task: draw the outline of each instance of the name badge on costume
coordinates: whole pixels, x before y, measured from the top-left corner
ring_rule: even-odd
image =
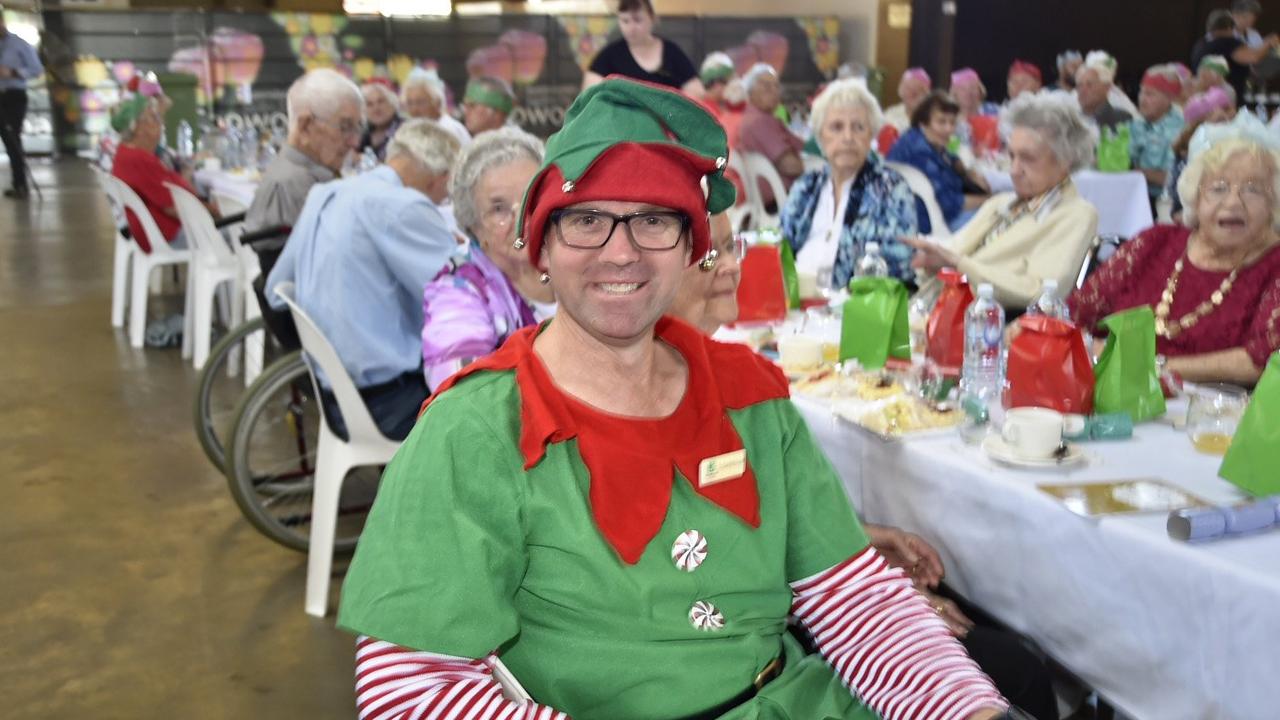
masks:
[[[699,474],[698,485],[703,488],[740,477],[744,474],[746,467],[746,449],[742,449],[702,460],[699,465]]]

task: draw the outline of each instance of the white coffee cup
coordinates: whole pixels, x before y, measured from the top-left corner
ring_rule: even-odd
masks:
[[[1007,410],[1002,428],[1002,439],[1013,454],[1026,459],[1044,459],[1049,457],[1061,446],[1064,423],[1064,415],[1048,408],[1024,407]]]

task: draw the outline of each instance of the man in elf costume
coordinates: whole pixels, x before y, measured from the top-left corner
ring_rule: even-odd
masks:
[[[441,385],[387,471],[344,586],[339,625],[357,634],[357,702],[361,718],[793,719],[932,718],[984,720],[1013,712],[901,571],[893,570],[870,547],[835,474],[788,398],[788,383],[776,368],[744,347],[715,343],[690,326],[664,315],[690,262],[711,262],[708,215],[731,206],[735,193],[724,177],[726,134],[702,106],[668,89],[613,77],[581,94],[548,144],[546,162],[527,190],[516,241],[556,291],[560,313],[552,320],[516,333],[495,354],[477,361]],[[811,633],[821,653],[807,656],[785,627],[791,614]]]

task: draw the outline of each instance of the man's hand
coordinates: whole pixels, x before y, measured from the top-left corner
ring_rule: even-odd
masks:
[[[914,534],[893,527],[870,524],[864,526],[874,548],[892,566],[907,572],[918,586],[935,588],[944,576],[944,568],[939,555],[924,539]]]
[[[0,65],[0,79],[8,79],[16,77],[16,72],[11,68],[7,66]]]
[[[916,250],[911,262],[911,267],[934,273],[945,267],[956,267],[961,258],[947,247],[931,242],[923,237],[900,237],[900,241]]]

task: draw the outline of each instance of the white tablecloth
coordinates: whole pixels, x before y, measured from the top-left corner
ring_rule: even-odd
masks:
[[[212,196],[223,196],[240,204],[247,208],[251,204],[259,183],[259,177],[257,173],[248,173],[217,170],[197,169],[194,174],[194,179],[198,187]]]
[[[1098,234],[1103,235],[1117,235],[1128,238],[1152,226],[1154,221],[1148,197],[1146,180],[1139,172],[1105,173],[1092,170],[1084,170],[1074,174],[1073,179],[1080,194],[1097,208],[1099,215]],[[1012,191],[1013,187],[1009,173],[987,167],[983,172],[994,193]]]
[[[950,585],[1038,644],[1129,716],[1143,720],[1228,718],[1258,720],[1280,717],[1275,690],[1280,684],[1280,532],[1192,546],[1167,538],[1164,513],[1091,520],[1077,516],[1036,488],[1037,483],[1159,477],[1214,502],[1233,502],[1242,497],[1235,487],[1215,477],[1219,459],[1195,453],[1185,434],[1160,423],[1140,425],[1133,441],[1086,444],[1089,465],[1068,471],[1019,471],[997,466],[953,434],[893,443],[882,442],[833,417],[824,401],[800,397],[795,402],[843,479],[852,503],[867,521],[900,527],[922,535],[942,553]]]

